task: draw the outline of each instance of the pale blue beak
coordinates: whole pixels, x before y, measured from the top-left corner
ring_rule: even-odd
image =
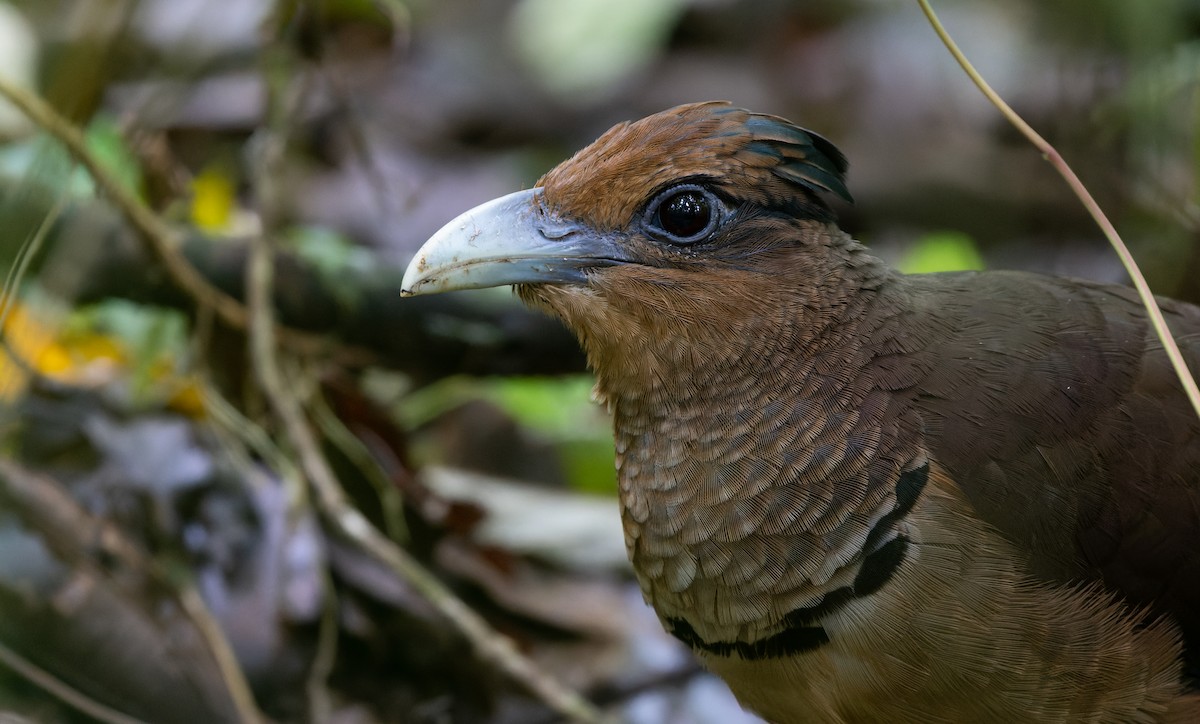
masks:
[[[619,246],[612,239],[597,234],[582,224],[547,215],[535,201],[543,190],[536,188],[507,195],[468,210],[444,226],[424,244],[410,263],[403,277],[401,295],[407,296],[526,283],[577,284],[586,282],[588,270],[626,262]]]

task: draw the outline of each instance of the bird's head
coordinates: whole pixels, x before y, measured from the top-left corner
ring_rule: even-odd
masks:
[[[544,176],[533,189],[510,194],[465,212],[437,232],[414,257],[403,279],[403,294],[410,295],[513,284],[524,301],[560,316],[579,336],[599,373],[618,348],[653,350],[657,340],[686,339],[693,343],[705,334],[750,325],[770,328],[772,317],[801,309],[811,316],[840,303],[836,290],[859,248],[837,230],[822,194],[830,193],[851,200],[843,179],[847,161],[830,142],[779,117],[756,114],[718,102],[679,106],[634,122],[619,124]]]

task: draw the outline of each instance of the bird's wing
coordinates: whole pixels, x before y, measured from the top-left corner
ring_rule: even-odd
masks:
[[[990,272],[907,277],[903,286],[913,318],[880,327],[877,349],[904,351],[907,365],[896,365],[886,353],[877,360],[881,384],[904,388],[922,414],[929,453],[949,471],[979,514],[1024,551],[1035,574],[1059,580],[1100,579],[1133,602],[1175,614],[1194,647],[1200,644],[1200,530],[1200,425],[1132,289],[1022,273]],[[1200,308],[1164,299],[1159,302],[1191,368],[1200,372]]]

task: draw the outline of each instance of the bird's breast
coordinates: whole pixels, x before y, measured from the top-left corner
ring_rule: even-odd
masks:
[[[708,667],[727,681],[741,703],[773,722],[916,722],[939,721],[1026,723],[1096,721],[1196,721],[1200,700],[1180,698],[1180,640],[1169,620],[1147,621],[1100,588],[1059,585],[1029,578],[1010,544],[971,513],[969,505],[940,466],[930,462],[927,487],[906,519],[906,535],[912,535],[911,549],[890,582],[873,595],[851,598],[821,621],[828,641],[818,648],[783,656],[754,656],[699,650]]]
[[[752,644],[803,627],[852,589],[865,559],[897,537],[895,520],[884,520],[896,506],[895,484],[903,466],[892,449],[883,449],[879,420],[823,407],[800,396],[785,403],[786,391],[764,391],[756,396],[717,403],[677,397],[669,412],[649,414],[619,401],[614,405],[615,435],[622,513],[628,551],[644,593],[670,630],[695,647]]]

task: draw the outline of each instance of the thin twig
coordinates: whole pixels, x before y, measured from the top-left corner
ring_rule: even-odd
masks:
[[[74,159],[84,167],[97,185],[129,223],[155,259],[161,264],[173,283],[194,299],[201,308],[211,309],[223,322],[237,329],[245,329],[248,319],[245,306],[209,282],[180,252],[179,233],[115,178],[89,149],[81,131],[40,98],[0,76],[0,94],[25,114],[39,127],[60,141]],[[311,353],[328,345],[322,337],[289,329],[280,331],[281,341]]]
[[[314,491],[318,507],[343,535],[383,562],[421,593],[467,637],[482,658],[499,667],[561,714],[578,721],[599,722],[602,717],[590,704],[549,677],[519,652],[511,640],[495,631],[480,617],[419,563],[389,540],[347,502],[336,478],[320,451],[320,446],[296,399],[287,392],[287,386],[280,373],[272,337],[271,309],[264,299],[269,293],[271,269],[270,251],[264,239],[253,245],[248,270],[248,297],[253,312],[250,331],[253,366],[266,397],[283,423],[286,435],[296,449],[301,467]]]
[[[378,559],[416,589],[470,641],[481,658],[502,670],[562,715],[578,722],[602,722],[600,713],[577,694],[559,684],[518,651],[512,640],[491,628],[483,618],[452,593],[440,580],[385,536],[348,502],[295,395],[285,380],[276,351],[272,298],[273,274],[273,250],[265,234],[251,241],[247,264],[246,297],[250,313],[248,332],[252,367],[271,408],[280,419],[285,434],[298,455],[300,467],[313,490],[317,507],[341,534]],[[260,139],[261,157],[255,165],[262,172],[258,189],[263,207],[259,210],[265,221],[273,218],[274,190],[272,185],[285,145],[283,132],[277,128],[275,133]],[[276,106],[274,118],[286,118]]]
[[[239,719],[244,724],[256,724],[263,721],[253,694],[230,643],[219,623],[212,615],[192,580],[188,580],[178,588],[177,595],[180,604],[206,642],[238,713]]]
[[[399,191],[393,188],[388,176],[383,170],[372,148],[365,129],[362,114],[350,93],[343,86],[341,73],[320,67],[319,71],[322,75],[331,95],[340,108],[346,113],[348,120],[344,125],[351,151],[357,158],[358,164],[366,177],[367,184],[371,191],[378,215],[383,218],[396,216],[395,201],[400,195]]]
[[[0,293],[0,344],[4,350],[8,359],[28,378],[40,377],[40,373],[31,361],[27,359],[10,337],[7,328],[8,317],[16,305],[18,290],[33,259],[40,250],[51,229],[60,216],[65,204],[61,198],[45,216],[31,239],[21,246],[16,259],[4,281],[4,285]]]
[[[943,26],[927,0],[917,0],[933,28],[952,55],[979,89],[1013,126],[1035,146],[1064,179],[1105,235],[1132,280],[1141,300],[1149,315],[1151,322],[1196,413],[1200,417],[1200,390],[1184,359],[1155,299],[1136,262],[1114,227],[1092,196],[1058,151],[1017,114],[986,82],[965,56]]]
[[[339,603],[332,577],[327,568],[322,577],[322,584],[324,591],[324,600],[321,617],[318,626],[316,649],[308,673],[305,686],[309,704],[309,720],[315,722],[326,722],[332,719],[332,704],[329,692],[329,679],[337,660],[339,628]]]
[[[65,205],[64,200],[60,198],[42,220],[32,238],[28,239],[19,249],[16,258],[5,279],[0,294],[0,333],[4,328],[9,314],[13,308],[19,288],[33,259],[40,250],[51,229],[61,215]]]
[[[320,395],[315,395],[309,406],[314,420],[325,437],[337,447],[341,452],[375,488],[383,512],[385,532],[391,540],[402,540],[406,534],[403,516],[403,503],[399,492],[365,444],[339,418]]]
[[[105,553],[142,575],[147,576],[172,593],[199,635],[217,667],[240,721],[252,724],[262,720],[249,687],[237,663],[228,640],[191,582],[180,585],[161,563],[147,555],[116,526],[83,510],[58,482],[47,476],[29,472],[15,462],[0,456],[0,491],[29,517],[30,526],[44,534],[50,547],[69,561],[90,560],[94,555],[92,547],[99,544]]]
[[[288,493],[290,502],[294,506],[306,499],[301,472],[293,462],[262,427],[244,415],[218,392],[210,382],[204,381],[201,385],[201,395],[204,406],[215,428],[220,432],[227,451],[232,453],[236,449],[241,451],[240,458],[245,468],[250,465],[246,448],[250,449],[272,470],[289,484]]]
[[[28,660],[0,642],[0,663],[42,690],[52,695],[71,707],[88,716],[106,724],[146,724],[141,720],[127,715],[96,701]]]

